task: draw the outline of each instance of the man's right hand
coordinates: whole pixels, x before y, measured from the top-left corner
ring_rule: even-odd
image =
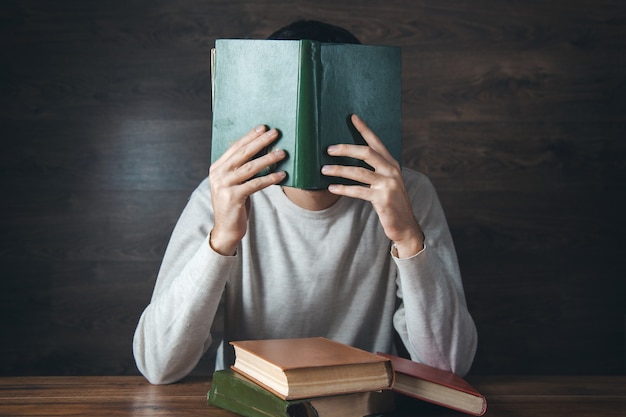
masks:
[[[271,185],[281,182],[287,176],[284,171],[273,172],[263,176],[254,176],[266,167],[271,166],[285,158],[286,154],[284,150],[275,150],[255,159],[251,159],[266,148],[278,138],[278,132],[274,129],[267,130],[266,126],[258,126],[237,141],[217,160],[210,167],[209,176],[214,216],[214,224],[209,243],[214,250],[222,255],[229,256],[236,252],[237,246],[247,231],[247,226],[250,195]]]

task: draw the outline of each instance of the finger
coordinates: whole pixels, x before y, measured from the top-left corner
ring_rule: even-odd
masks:
[[[249,196],[263,189],[281,182],[286,178],[287,174],[283,171],[277,171],[264,176],[255,177],[245,182],[241,185],[244,195]]]
[[[351,120],[354,126],[361,135],[367,144],[375,151],[379,154],[386,160],[389,162],[397,162],[394,158],[389,152],[383,143],[379,138],[367,125],[358,115],[354,114],[351,116]]]
[[[247,139],[233,148],[231,153],[227,156],[227,163],[230,169],[235,169],[247,162],[260,153],[279,137],[276,129],[271,129],[248,141]]]
[[[334,165],[326,165],[322,167],[322,174],[329,176],[338,177],[360,182],[360,183],[369,185],[373,184],[376,178],[376,174],[372,171],[365,168],[352,166]]]
[[[390,163],[381,155],[369,146],[345,144],[336,144],[331,146],[326,150],[330,156],[339,156],[355,158],[365,162],[377,171],[381,170],[384,166]]]
[[[332,194],[355,198],[367,201],[371,201],[371,192],[369,188],[364,186],[354,185],[332,184],[328,186],[328,191],[332,193]]]
[[[261,125],[249,132],[241,138],[233,143],[216,162],[219,164],[227,164],[229,169],[233,169],[241,165],[249,160],[257,154],[263,149],[268,146],[278,138],[278,133],[276,129],[267,130],[265,126]]]
[[[259,125],[231,144],[231,146],[215,161],[217,162],[221,160],[228,159],[232,154],[236,152],[243,146],[255,139],[262,134],[266,132],[267,127],[263,125]]]
[[[251,160],[245,163],[233,171],[233,183],[241,183],[248,180],[258,174],[271,173],[275,168],[277,163],[286,157],[286,152],[281,149],[276,149],[260,157]]]

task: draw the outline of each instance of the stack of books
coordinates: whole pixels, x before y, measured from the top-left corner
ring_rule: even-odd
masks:
[[[208,394],[208,403],[247,417],[360,417],[390,413],[395,409],[394,392],[399,393],[474,415],[482,415],[486,410],[486,399],[465,381],[456,375],[388,354],[375,354],[325,338],[255,340],[231,342],[235,350],[235,363],[231,369],[216,371],[213,376],[211,388]]]

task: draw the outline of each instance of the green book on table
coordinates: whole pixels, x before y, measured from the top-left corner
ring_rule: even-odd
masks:
[[[350,122],[350,115],[357,114],[374,131],[397,161],[401,163],[401,52],[399,47],[326,43],[304,40],[269,40],[217,39],[212,55],[213,116],[212,131],[212,162],[219,158],[231,144],[256,126],[263,124],[279,131],[279,138],[272,148],[284,149],[288,156],[275,167],[269,167],[263,171],[284,170],[288,174],[282,185],[306,189],[323,189],[332,183],[343,182],[333,178],[323,176],[320,171],[324,164],[354,165],[363,163],[352,159],[327,156],[326,150],[329,145],[339,143],[366,144]]]
[[[207,395],[208,405],[219,407],[246,417],[361,417],[381,414],[393,411],[395,406],[393,392],[388,390],[365,392],[292,400],[284,400],[247,378],[229,369],[214,372],[212,380],[211,388]]]

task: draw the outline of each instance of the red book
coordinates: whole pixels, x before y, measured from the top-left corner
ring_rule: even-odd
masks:
[[[378,354],[391,360],[394,373],[393,391],[468,414],[480,416],[486,412],[486,398],[461,377],[451,372],[439,369],[396,356],[382,353]]]

